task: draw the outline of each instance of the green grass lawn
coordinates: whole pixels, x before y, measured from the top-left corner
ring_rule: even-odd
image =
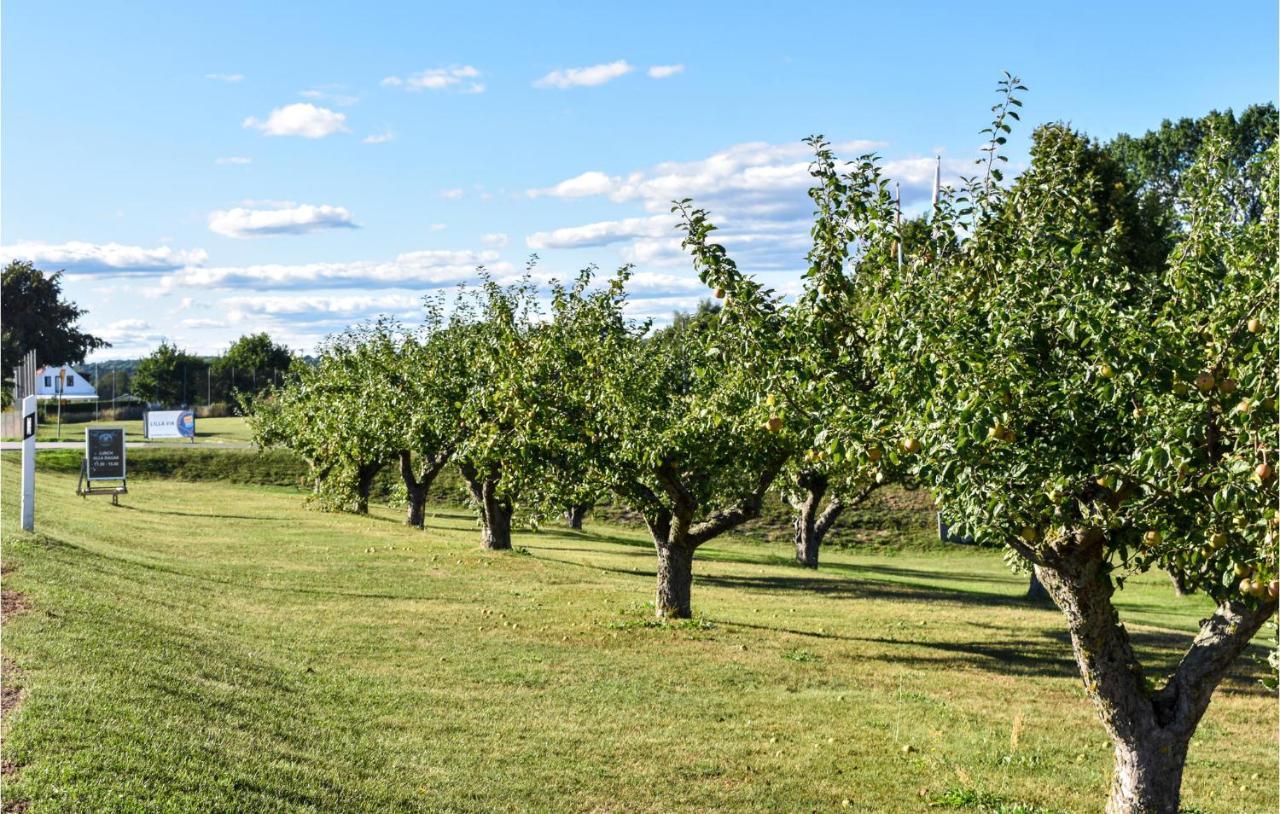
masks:
[[[4,621],[4,657],[16,665],[23,700],[4,722],[4,758],[18,768],[3,780],[4,798],[30,800],[30,812],[497,812],[851,811],[1092,812],[1100,810],[1108,783],[1111,750],[1080,687],[1058,611],[1024,605],[1025,580],[1006,571],[996,553],[960,548],[829,552],[818,574],[792,567],[786,545],[726,539],[705,547],[695,565],[695,623],[658,626],[651,618],[654,554],[640,531],[609,525],[517,535],[518,552],[485,553],[467,513],[441,509],[424,533],[401,526],[399,511],[380,507],[368,518],[305,511],[300,494],[289,489],[151,480],[134,482],[121,507],[75,497],[73,475],[40,473],[37,537],[17,532],[17,465],[7,456],[2,471],[5,589],[24,593],[28,610]],[[1248,659],[1218,693],[1192,749],[1183,798],[1189,810],[1225,813],[1275,811],[1275,701],[1256,683],[1261,669]],[[1161,668],[1171,664],[1208,608],[1203,598],[1176,598],[1159,574],[1131,581],[1121,598],[1140,652]]]
[[[244,418],[238,417],[196,418],[196,445],[211,444],[244,443],[251,441],[251,433]],[[103,426],[125,428],[126,440],[130,442],[148,441],[143,436],[143,422],[139,420],[126,421],[98,421],[62,424],[60,435],[62,441],[83,441],[85,429]],[[56,424],[49,422],[38,425],[36,437],[38,441],[50,441],[59,440],[59,432]],[[155,444],[192,444],[189,439],[156,439]]]

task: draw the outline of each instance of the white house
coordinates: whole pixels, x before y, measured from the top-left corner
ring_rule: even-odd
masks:
[[[38,400],[52,400],[60,397],[66,401],[94,401],[98,399],[96,390],[87,377],[67,365],[57,367],[47,366],[38,368],[36,372],[36,395]]]

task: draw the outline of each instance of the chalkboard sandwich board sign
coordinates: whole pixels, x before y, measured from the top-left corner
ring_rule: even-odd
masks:
[[[86,497],[92,494],[111,494],[113,505],[118,503],[118,495],[127,493],[125,432],[123,428],[109,428],[97,427],[85,429],[85,452],[77,494]],[[102,481],[119,481],[118,485],[96,488],[93,483]]]

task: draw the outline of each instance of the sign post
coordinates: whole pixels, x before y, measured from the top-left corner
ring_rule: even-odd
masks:
[[[37,400],[35,395],[27,395],[22,400],[23,445],[22,452],[22,472],[21,525],[25,531],[34,531],[35,473],[36,411]]]
[[[83,497],[96,494],[111,494],[113,505],[118,505],[118,495],[127,493],[125,432],[123,428],[85,428],[85,452],[77,494]],[[94,487],[95,481],[120,481],[119,485],[103,487]]]

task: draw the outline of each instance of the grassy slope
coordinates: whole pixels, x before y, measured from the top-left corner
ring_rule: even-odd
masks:
[[[33,812],[87,811],[920,811],[931,801],[985,800],[999,810],[1096,811],[1106,790],[1110,751],[1080,688],[1057,612],[1022,606],[1023,580],[1009,575],[994,553],[968,550],[830,553],[824,571],[812,575],[786,564],[786,547],[727,541],[711,544],[696,563],[695,608],[705,615],[702,625],[650,626],[653,553],[639,532],[599,526],[582,535],[553,530],[517,536],[528,556],[477,551],[473,520],[459,511],[433,517],[428,533],[408,531],[390,509],[365,518],[306,512],[292,490],[210,483],[139,482],[120,508],[75,498],[71,475],[40,474],[39,539],[15,533],[17,466],[2,462],[6,587],[26,593],[33,609],[4,623],[4,652],[20,668],[25,700],[6,723],[5,756],[21,768],[4,782],[4,797],[30,797]],[[1186,802],[1205,812],[1274,811],[1274,705],[1243,664],[1202,723],[1186,780]],[[1126,614],[1142,652],[1167,666],[1205,611],[1203,600],[1178,598],[1154,575],[1123,592]]]
[[[196,418],[196,444],[225,444],[231,442],[250,442],[251,434],[244,417]],[[124,427],[128,442],[142,442],[148,440],[143,437],[143,422],[139,420],[125,421],[96,421],[76,423],[63,423],[61,430],[61,441],[84,441],[84,429],[98,426]],[[56,424],[43,423],[37,428],[37,441],[51,441],[59,439]],[[190,444],[188,439],[158,439],[153,443]]]

